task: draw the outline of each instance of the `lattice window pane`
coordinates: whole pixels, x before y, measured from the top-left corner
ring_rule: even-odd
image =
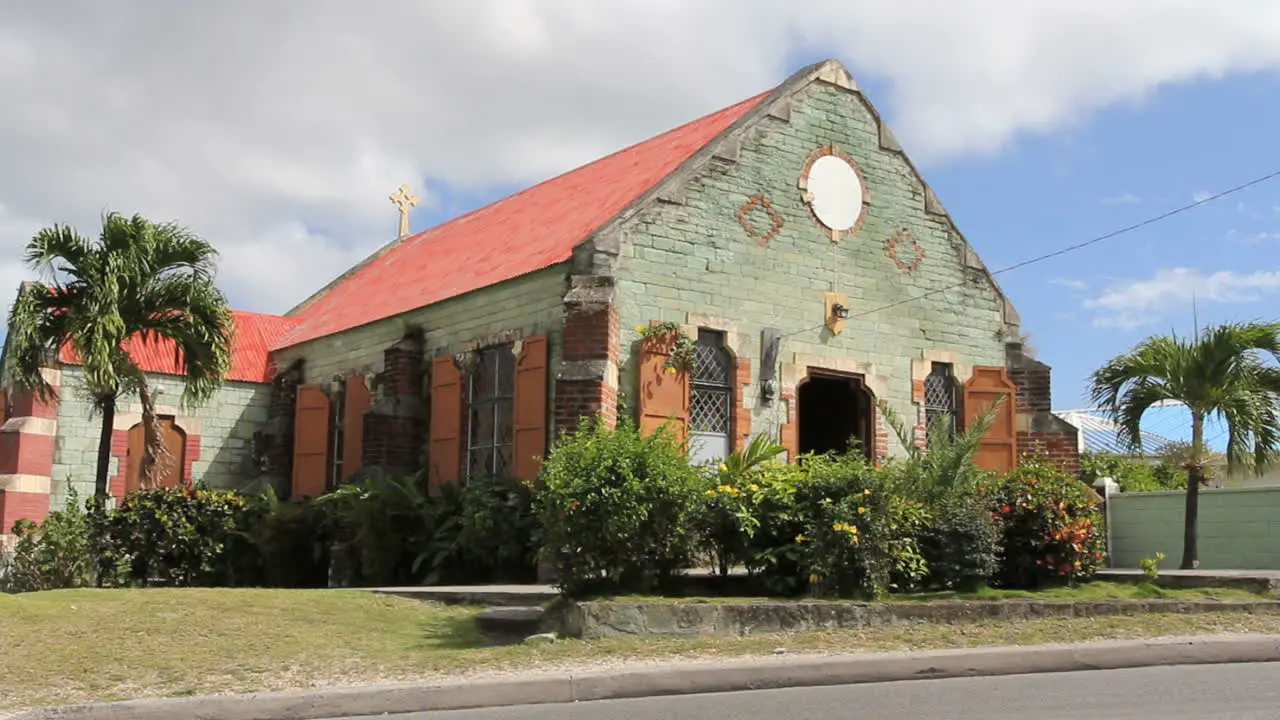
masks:
[[[956,389],[954,379],[951,375],[949,366],[937,367],[941,364],[935,364],[934,370],[925,378],[925,404],[927,409],[939,412],[954,413],[956,402]]]
[[[729,386],[731,377],[731,360],[723,345],[723,340],[720,333],[710,331],[700,330],[697,341],[694,347],[696,366],[693,377],[695,383]]]
[[[730,404],[730,393],[726,390],[695,388],[690,393],[690,425],[692,431],[727,434],[729,430]]]

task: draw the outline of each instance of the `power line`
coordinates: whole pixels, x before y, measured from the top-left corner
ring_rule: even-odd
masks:
[[[989,273],[992,277],[1076,251],[1090,246],[1143,228],[1265,182],[1280,176],[1280,169],[1220,192],[1113,231],[1061,249],[1025,260]],[[848,316],[848,320],[856,319],[965,286],[965,281],[887,304]],[[817,330],[827,325],[825,323],[783,335],[784,338]]]

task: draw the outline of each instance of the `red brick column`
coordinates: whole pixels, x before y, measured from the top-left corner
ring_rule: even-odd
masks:
[[[380,375],[379,397],[365,414],[363,421],[363,445],[361,463],[364,470],[378,470],[391,475],[409,474],[420,469],[423,451],[426,441],[427,409],[423,397],[424,352],[420,333],[411,333],[384,351],[384,367]]]
[[[59,403],[57,396],[42,400],[29,390],[11,390],[8,419],[0,428],[0,549],[6,548],[14,522],[20,519],[42,522],[49,511],[53,461]],[[60,386],[60,371],[46,368],[44,378],[57,390]]]
[[[751,410],[747,408],[745,402],[751,381],[751,364],[749,358],[735,358],[735,383],[732,433],[732,451],[739,451],[744,449],[749,441],[752,429],[752,417]]]
[[[614,305],[594,306],[577,306],[567,303],[562,341],[562,357],[556,380],[554,410],[555,432],[560,433],[574,431],[582,418],[599,414],[608,427],[615,427],[617,419],[618,366],[621,358],[619,313]]]
[[[1009,377],[1017,387],[1017,400],[1018,422],[1017,445],[1020,456],[1038,458],[1050,462],[1066,472],[1077,476],[1080,470],[1078,430],[1051,413],[1051,370],[1050,366],[1023,355],[1020,346],[1011,345],[1008,350],[1007,368]]]

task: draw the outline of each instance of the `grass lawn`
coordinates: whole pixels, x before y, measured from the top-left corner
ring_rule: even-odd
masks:
[[[146,590],[71,590],[0,597],[0,710],[84,701],[339,686],[501,675],[520,671],[610,667],[708,657],[768,654],[780,646],[794,653],[927,649],[1232,632],[1280,633],[1280,614],[1221,613],[1189,616],[1162,614],[1085,619],[1047,619],[947,625],[924,625],[738,638],[567,641],[548,646],[481,647],[472,622],[476,609],[449,607],[357,591],[222,589],[154,589]]]

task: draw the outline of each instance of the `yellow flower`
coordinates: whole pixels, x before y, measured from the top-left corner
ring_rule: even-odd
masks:
[[[727,471],[728,469],[727,465],[725,463],[721,463],[719,466],[719,470],[723,472],[723,471]]]
[[[858,513],[863,513],[867,512],[867,508],[861,506],[857,508]]]
[[[748,486],[750,490],[754,492],[759,490],[760,489],[758,485],[754,484],[751,484]]]
[[[811,573],[809,577],[809,582],[812,584],[816,584],[819,580],[819,576],[815,573]]]
[[[863,494],[865,495],[863,496],[868,496],[871,494],[871,490],[869,489],[864,489]]]
[[[643,325],[638,325],[640,324],[636,325],[634,329],[636,333],[640,334],[644,334],[645,330],[645,326]]]
[[[806,539],[805,535],[801,534],[798,534],[795,538],[795,542],[798,543],[803,543]]]
[[[667,367],[666,369],[666,373],[671,374],[675,374],[677,370],[673,367]]]
[[[705,495],[711,497],[716,495],[716,490],[712,490],[708,489],[710,490],[705,491]]]

